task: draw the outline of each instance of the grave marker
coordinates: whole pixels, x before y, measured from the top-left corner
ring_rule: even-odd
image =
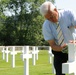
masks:
[[[5,47],[3,45],[2,54],[2,59],[5,60]]]
[[[69,43],[68,46],[68,62],[67,63],[63,63],[62,66],[62,73],[68,74],[71,75],[76,75],[76,45],[71,43]]]
[[[12,51],[10,53],[12,56],[12,66],[14,69],[15,65],[15,56],[17,53],[15,50],[15,46],[12,46]]]
[[[29,46],[24,46],[24,54],[22,54],[22,59],[24,59],[24,75],[29,75],[29,58],[32,58],[32,56],[33,55],[29,54]]]
[[[49,47],[49,52],[48,50],[49,56],[49,61],[52,65],[52,73],[55,74],[56,74],[55,69],[53,64],[54,56],[52,53],[52,49],[53,48]]]
[[[5,52],[6,56],[6,62],[8,62],[8,56],[10,52],[8,49],[8,46],[4,47],[6,48]]]
[[[36,55],[35,46],[33,46],[32,57],[32,61],[34,66],[36,63],[36,61],[35,58],[36,60],[35,55]]]
[[[37,45],[35,48],[37,53],[36,54],[36,60],[38,60],[38,53],[39,51]]]

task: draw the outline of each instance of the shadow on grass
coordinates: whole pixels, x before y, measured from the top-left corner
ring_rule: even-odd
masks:
[[[45,74],[50,74],[51,75],[53,73],[42,73]]]

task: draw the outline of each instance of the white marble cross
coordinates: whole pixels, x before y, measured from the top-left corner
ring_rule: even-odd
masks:
[[[49,56],[49,63],[52,63],[54,61],[52,59],[53,55],[51,51],[53,50],[51,49],[53,48],[49,47],[49,52],[48,50]]]
[[[22,53],[24,56],[24,46],[22,46]],[[24,58],[21,59],[24,61]]]
[[[2,51],[2,59],[5,60],[5,46],[1,47],[3,48]]]
[[[36,53],[36,60],[38,60],[38,55],[39,51],[37,46],[35,47]]]
[[[12,57],[12,66],[14,69],[15,65],[15,56],[17,53],[15,50],[15,46],[12,46],[12,51],[10,53]]]
[[[22,54],[22,59],[24,59],[24,75],[29,75],[29,58],[32,58],[32,54],[29,54],[29,46],[24,46],[24,54]]]
[[[33,49],[32,54],[32,59],[33,65],[36,65],[36,61],[38,58],[38,52],[39,52],[37,48],[38,47],[32,46]]]
[[[62,66],[62,73],[72,75],[76,75],[76,45],[71,43],[69,43],[68,46],[68,62],[67,63],[63,63]]]
[[[54,56],[52,53],[52,49],[53,48],[49,47],[49,52],[48,50],[49,56],[49,61],[52,65],[52,73],[55,74],[56,74],[55,69],[53,64]]]
[[[36,63],[35,58],[36,60],[35,56],[36,54],[35,50],[35,46],[31,47],[33,48],[32,55],[32,62],[34,66]]]
[[[10,52],[8,49],[8,46],[6,46],[5,55],[6,53],[6,62],[8,62],[8,58],[10,58],[8,56]]]

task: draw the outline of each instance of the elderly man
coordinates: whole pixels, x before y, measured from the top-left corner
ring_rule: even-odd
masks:
[[[64,75],[66,74],[62,74],[62,63],[67,62],[68,58],[68,55],[65,51],[67,48],[68,50],[67,43],[70,43],[68,42],[74,39],[73,37],[73,33],[75,33],[76,35],[75,31],[76,23],[76,16],[74,12],[69,10],[59,10],[59,12],[56,8],[51,2],[47,1],[43,3],[40,7],[40,12],[46,19],[43,24],[42,31],[44,38],[49,44],[50,45],[52,49],[52,53],[54,54],[54,66],[56,71],[56,75]],[[59,29],[59,25],[60,26],[60,30]],[[59,30],[58,32],[57,30],[58,30]],[[59,33],[60,32],[62,33]]]

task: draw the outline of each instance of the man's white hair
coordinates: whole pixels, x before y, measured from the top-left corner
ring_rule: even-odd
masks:
[[[48,10],[49,5],[50,5],[50,9],[51,11],[55,9],[55,6],[49,1],[47,1],[43,3],[40,7],[40,12],[42,15],[46,15]]]

